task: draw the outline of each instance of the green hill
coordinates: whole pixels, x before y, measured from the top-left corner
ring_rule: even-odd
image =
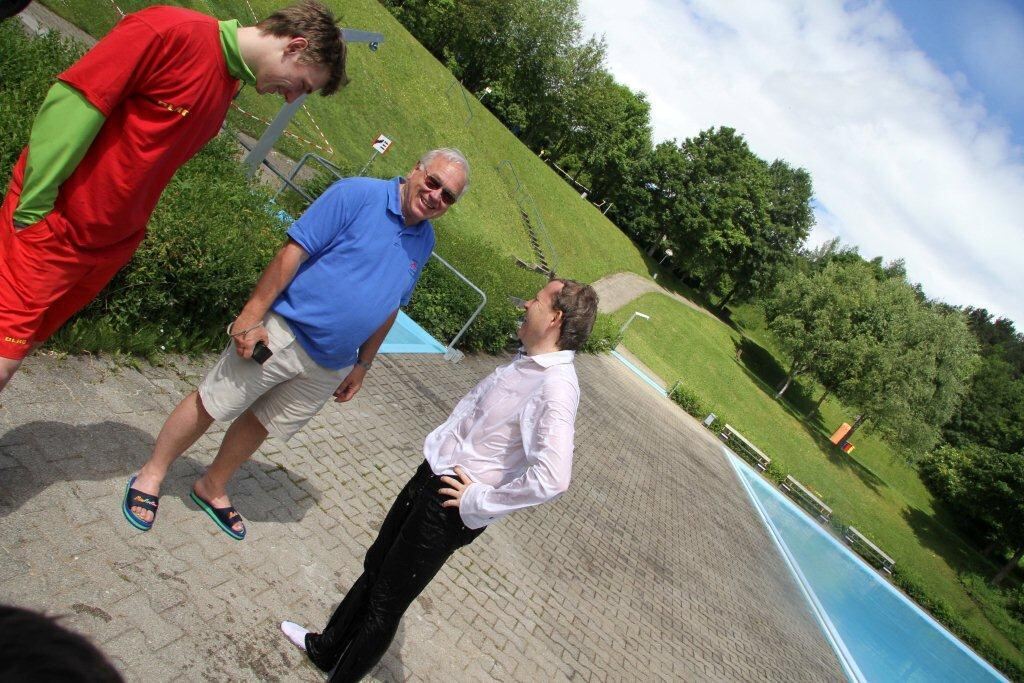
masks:
[[[541,161],[484,108],[471,93],[464,96],[449,71],[428,52],[375,0],[327,0],[342,26],[383,33],[385,41],[375,53],[362,44],[351,45],[348,71],[353,81],[335,97],[310,96],[288,130],[334,153],[330,153],[285,136],[279,146],[295,159],[305,152],[315,152],[355,174],[371,156],[371,141],[381,132],[395,140],[391,151],[376,160],[368,173],[382,177],[405,174],[422,152],[436,146],[460,147],[472,164],[471,191],[438,224],[438,251],[475,280],[495,283],[495,272],[512,283],[510,293],[529,294],[539,279],[512,273],[515,256],[533,263],[528,236],[512,193],[508,164],[497,170],[502,161],[508,161],[534,200],[558,257],[558,274],[590,282],[620,270],[647,275],[650,271],[643,255],[628,238]],[[47,0],[46,6],[96,36],[104,35],[120,17],[113,0]],[[236,18],[249,25],[283,3],[256,0],[208,1],[174,3],[223,18]],[[261,97],[247,87],[236,102],[243,110],[269,121],[284,102],[279,97]],[[259,135],[265,126],[233,108],[228,121],[249,134]],[[115,0],[126,14],[156,3],[133,0]],[[480,258],[481,253],[498,259],[495,263]]]

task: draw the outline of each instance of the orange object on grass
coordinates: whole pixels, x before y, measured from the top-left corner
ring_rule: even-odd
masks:
[[[830,440],[833,444],[838,445],[842,442],[851,429],[851,425],[845,422],[831,435]]]

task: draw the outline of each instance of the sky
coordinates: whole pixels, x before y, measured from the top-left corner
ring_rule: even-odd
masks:
[[[1011,319],[1024,332],[1024,0],[902,0],[841,2],[834,0],[739,1],[735,0],[579,0],[586,35],[604,36],[608,46],[608,68],[617,80],[648,95],[655,143],[669,139],[680,141],[710,127],[729,126],[742,133],[755,153],[767,160],[781,159],[810,171],[814,182],[816,225],[807,244],[814,246],[836,236],[868,258],[905,259],[909,280],[921,283],[929,298],[988,309],[991,314]]]

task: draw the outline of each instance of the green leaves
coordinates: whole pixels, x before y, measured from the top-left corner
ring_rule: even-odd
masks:
[[[763,305],[770,327],[791,361],[790,378],[805,370],[868,421],[906,451],[911,459],[931,449],[938,440],[940,426],[949,420],[966,391],[977,361],[977,345],[960,311],[920,301],[916,289],[904,280],[858,258],[833,260],[819,270],[791,275]]]

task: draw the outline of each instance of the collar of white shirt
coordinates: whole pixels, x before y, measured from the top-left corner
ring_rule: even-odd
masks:
[[[555,365],[572,363],[574,358],[575,352],[572,350],[562,350],[534,355],[527,355],[521,346],[519,353],[521,359],[530,359],[545,368],[550,367]]]

